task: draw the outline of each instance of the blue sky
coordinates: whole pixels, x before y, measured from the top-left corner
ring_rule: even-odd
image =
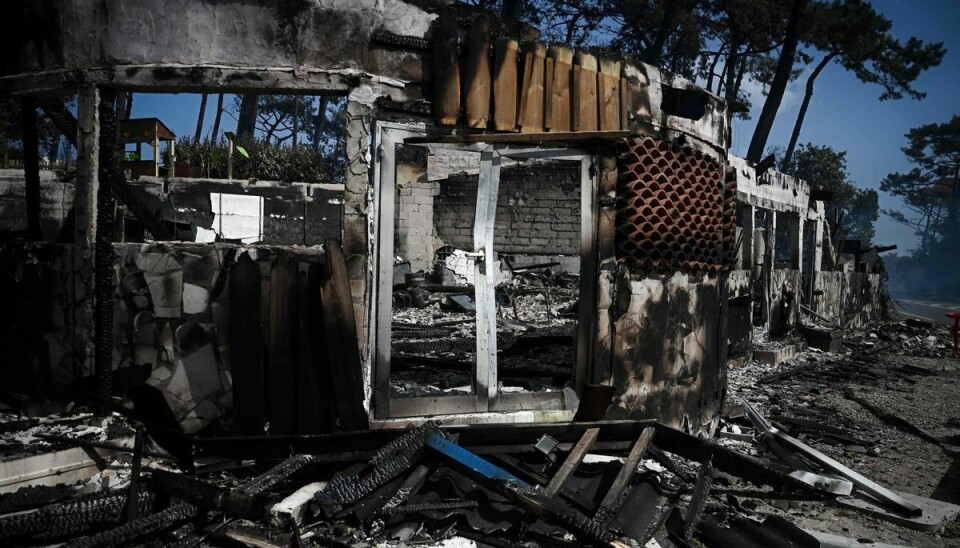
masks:
[[[902,39],[914,36],[929,42],[943,41],[948,51],[941,65],[923,74],[914,87],[928,93],[925,100],[879,101],[880,87],[863,84],[835,63],[827,68],[819,77],[800,137],[800,143],[810,142],[847,151],[848,167],[852,181],[862,187],[879,189],[880,182],[889,172],[910,170],[910,166],[900,149],[906,144],[905,134],[910,128],[925,124],[945,122],[952,116],[960,113],[960,22],[960,0],[877,0],[872,3],[877,11],[893,21],[893,34]],[[194,134],[200,100],[199,94],[138,94],[134,100],[133,117],[157,116],[179,136]],[[785,146],[788,142],[807,78],[805,73],[788,88],[768,143],[769,146]],[[880,244],[898,244],[901,255],[917,245],[912,230],[882,215],[877,224],[876,242]],[[731,152],[740,156],[745,155],[762,103],[758,85],[751,85],[756,94],[751,120],[735,122]],[[230,114],[234,96],[228,95],[223,102],[228,111],[222,116],[221,127],[223,131],[235,131],[236,121]],[[216,96],[211,94],[207,107],[204,134],[208,134],[213,124]],[[901,209],[899,200],[880,192],[880,208]]]

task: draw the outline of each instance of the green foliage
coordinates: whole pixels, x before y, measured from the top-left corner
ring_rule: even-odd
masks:
[[[912,255],[912,259],[922,264],[934,286],[940,289],[942,295],[960,296],[960,252],[960,153],[960,116],[953,116],[948,122],[929,124],[911,129],[906,135],[909,144],[902,149],[910,162],[916,166],[907,173],[891,173],[881,183],[881,190],[902,198],[909,215],[901,211],[884,211],[894,220],[915,228],[921,240],[920,246]]]
[[[788,173],[805,180],[814,188],[832,191],[835,198],[826,204],[826,215],[831,231],[839,239],[860,239],[864,246],[870,246],[875,235],[874,223],[879,217],[879,196],[875,189],[860,189],[850,180],[847,170],[846,151],[838,151],[828,146],[809,143],[799,147]]]
[[[945,53],[942,42],[929,44],[915,37],[911,37],[903,43],[891,34],[892,22],[875,11],[871,5],[863,0],[815,1],[809,14],[804,40],[811,47],[834,57],[843,67],[851,72],[862,82],[880,85],[883,89],[880,100],[900,99],[906,95],[921,100],[925,94],[913,88],[913,84],[922,72],[940,64]]]
[[[290,147],[278,146],[263,140],[244,142],[243,146],[235,144],[233,162],[233,178],[240,179],[276,180],[288,182],[331,183],[337,180],[332,163],[324,156],[306,147]],[[215,143],[207,139],[195,144],[191,138],[181,137],[176,144],[177,160],[178,164],[187,164],[201,168],[202,176],[214,178],[227,178],[228,141],[224,140]]]

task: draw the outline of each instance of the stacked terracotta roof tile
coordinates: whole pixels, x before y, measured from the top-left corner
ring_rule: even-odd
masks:
[[[616,243],[618,260],[643,268],[668,269],[689,269],[714,272],[727,268],[731,262],[735,236],[735,206],[736,180],[732,172],[726,177],[723,165],[700,152],[687,148],[679,149],[669,142],[647,139],[628,139],[628,151],[619,160],[618,205]]]

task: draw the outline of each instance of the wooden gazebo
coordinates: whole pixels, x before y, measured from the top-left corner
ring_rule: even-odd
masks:
[[[175,164],[175,134],[157,118],[139,118],[118,121],[118,142],[124,144],[133,143],[137,144],[137,159],[133,160],[124,159],[121,163],[121,167],[125,172],[129,170],[129,179],[138,179],[143,175],[159,176],[159,146],[161,141],[168,141],[170,148],[171,166]],[[142,147],[145,142],[151,146],[154,152],[152,161],[140,159],[142,155]]]

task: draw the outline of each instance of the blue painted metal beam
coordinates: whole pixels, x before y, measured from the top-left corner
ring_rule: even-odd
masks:
[[[441,434],[434,433],[428,437],[426,445],[446,457],[475,473],[487,479],[508,481],[522,487],[533,488],[529,484],[499,467],[485,460],[445,438]]]

